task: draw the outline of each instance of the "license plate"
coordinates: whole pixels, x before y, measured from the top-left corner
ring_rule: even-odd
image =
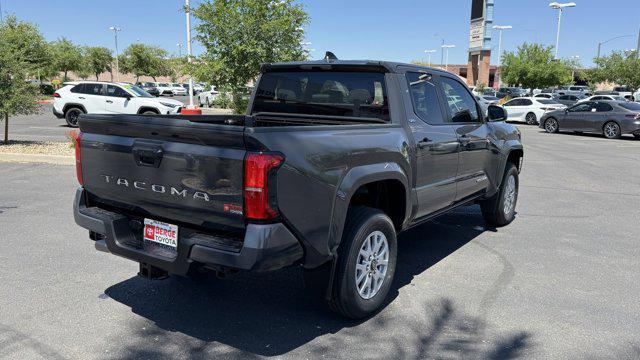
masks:
[[[174,249],[177,249],[178,235],[178,226],[171,224],[155,220],[149,219],[144,219],[144,240],[168,246]]]

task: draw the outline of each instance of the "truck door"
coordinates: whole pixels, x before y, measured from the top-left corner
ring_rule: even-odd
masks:
[[[452,204],[455,198],[456,188],[455,180],[458,164],[458,140],[453,127],[445,121],[445,112],[438,98],[437,88],[437,82],[434,75],[425,73],[407,72],[406,78],[410,100],[404,101],[407,105],[408,122],[416,145],[415,150],[415,178],[414,182],[418,205],[415,218],[423,217],[442,209]]]
[[[440,78],[442,93],[447,105],[448,119],[452,125],[460,143],[459,163],[456,180],[457,184],[455,201],[483,193],[488,187],[490,181],[489,176],[494,174],[496,164],[492,159],[497,156],[492,154],[490,138],[491,130],[484,120],[482,114],[467,87],[457,80],[444,76]]]

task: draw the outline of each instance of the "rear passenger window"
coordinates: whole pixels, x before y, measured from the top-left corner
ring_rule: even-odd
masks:
[[[411,72],[408,72],[406,75],[412,99],[413,107],[416,115],[424,121],[430,124],[440,124],[444,123],[444,118],[439,104],[436,86],[429,75]]]
[[[95,83],[87,83],[84,88],[84,92],[85,94],[94,95],[104,95],[103,92],[103,84]]]
[[[595,106],[596,111],[599,112],[604,112],[613,111],[613,107],[609,104],[605,103],[596,103]]]
[[[521,104],[519,105],[525,106],[529,106],[533,104],[531,100],[527,99],[521,99]]]
[[[75,93],[84,93],[84,88],[85,84],[79,84],[75,86],[70,90],[70,92]]]
[[[443,91],[450,111],[451,121],[455,123],[460,123],[479,122],[480,120],[476,104],[466,87],[459,82],[450,78],[442,77],[441,79]]]

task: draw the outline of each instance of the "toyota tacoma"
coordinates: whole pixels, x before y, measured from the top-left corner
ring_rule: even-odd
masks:
[[[397,234],[462,205],[479,204],[485,221],[493,226],[503,226],[514,220],[523,150],[520,132],[506,121],[505,109],[491,104],[485,114],[465,84],[455,75],[438,69],[381,61],[345,61],[329,58],[319,61],[263,64],[245,115],[80,115],[76,149],[77,177],[80,184],[74,202],[75,222],[88,230],[96,249],[139,262],[141,276],[158,279],[173,274],[185,276],[204,268],[223,275],[241,271],[269,271],[291,266],[300,266],[311,283],[324,295],[331,309],[349,318],[363,318],[381,309],[393,281],[397,263]]]

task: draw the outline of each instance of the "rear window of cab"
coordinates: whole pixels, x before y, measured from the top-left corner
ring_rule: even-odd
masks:
[[[384,74],[376,72],[362,72],[314,71],[302,72],[267,72],[262,75],[257,88],[252,113],[264,112],[271,113],[302,114],[328,116],[374,118],[389,121],[389,109]]]

